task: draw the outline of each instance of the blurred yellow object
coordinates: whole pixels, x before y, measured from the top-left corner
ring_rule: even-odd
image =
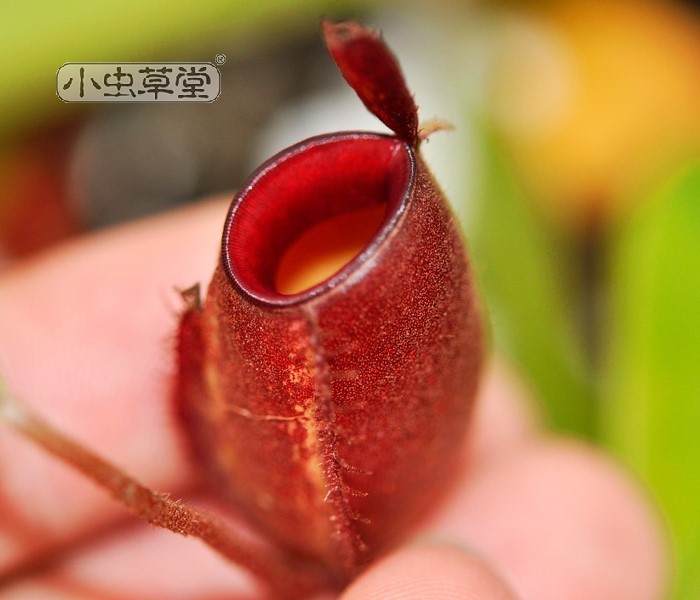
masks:
[[[608,224],[674,163],[700,151],[700,21],[697,15],[675,4],[640,0],[573,0],[564,2],[541,3],[518,8],[505,16],[492,77],[489,100],[497,124],[527,184],[551,215],[579,230]]]

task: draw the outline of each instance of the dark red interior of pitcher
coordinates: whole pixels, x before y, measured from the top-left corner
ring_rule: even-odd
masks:
[[[338,284],[363,262],[386,236],[403,211],[409,198],[414,176],[414,156],[407,144],[394,137],[373,134],[349,133],[311,139],[292,147],[277,155],[260,168],[234,200],[227,220],[223,242],[224,261],[229,277],[241,291],[260,303],[278,305],[295,304]],[[292,243],[308,229],[331,217],[382,204],[386,207],[383,220],[376,234],[359,254],[335,275],[298,294],[282,294],[275,287],[275,276],[282,256]]]

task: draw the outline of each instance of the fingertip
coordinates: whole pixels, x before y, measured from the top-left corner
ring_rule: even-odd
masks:
[[[522,597],[543,599],[617,599],[654,600],[664,596],[668,579],[667,540],[658,513],[642,487],[605,455],[586,444],[570,440],[546,438],[539,439],[503,454],[496,460],[478,465],[465,480],[430,529],[437,535],[445,535],[476,548],[501,569],[513,587]]]
[[[506,585],[484,562],[461,547],[435,542],[426,542],[404,548],[380,560],[357,578],[342,594],[341,600],[386,600],[400,598],[404,600],[511,600],[515,598]]]

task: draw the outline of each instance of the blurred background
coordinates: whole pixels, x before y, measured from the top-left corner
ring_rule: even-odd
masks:
[[[261,161],[290,144],[314,134],[349,129],[383,130],[346,86],[325,52],[318,31],[318,17],[355,18],[379,27],[400,59],[424,120],[440,116],[456,125],[455,132],[435,134],[423,150],[463,224],[488,309],[495,352],[509,361],[536,394],[551,429],[586,438],[612,452],[643,481],[660,506],[670,533],[674,555],[673,599],[700,599],[700,10],[694,2],[638,0],[480,1],[437,0],[432,3],[353,0],[228,0],[152,2],[109,1],[90,7],[74,0],[58,3],[39,1],[4,5],[0,25],[0,268],[5,268],[73,237],[220,192],[232,193]],[[212,104],[65,104],[56,96],[56,71],[64,62],[209,61],[223,53],[221,96]]]

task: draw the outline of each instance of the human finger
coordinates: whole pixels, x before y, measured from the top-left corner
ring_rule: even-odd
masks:
[[[99,452],[151,486],[175,493],[194,479],[170,402],[171,355],[179,305],[175,288],[188,286],[198,280],[207,281],[217,257],[220,234],[226,208],[225,201],[214,201],[82,239],[14,268],[0,276],[0,365],[12,391],[55,426]],[[124,512],[101,490],[3,426],[0,430],[0,574],[11,570],[58,545],[77,539]]]
[[[513,600],[515,596],[485,562],[462,548],[438,543],[423,543],[405,547],[379,561],[358,577],[341,596],[341,600],[391,600],[399,598],[406,600]]]
[[[658,515],[641,487],[626,473],[600,452],[580,442],[546,437],[537,437],[490,460],[472,463],[452,497],[428,527],[426,535],[437,536],[474,549],[496,566],[520,598],[544,600],[610,599],[655,600],[664,596],[667,577],[666,538]]]

